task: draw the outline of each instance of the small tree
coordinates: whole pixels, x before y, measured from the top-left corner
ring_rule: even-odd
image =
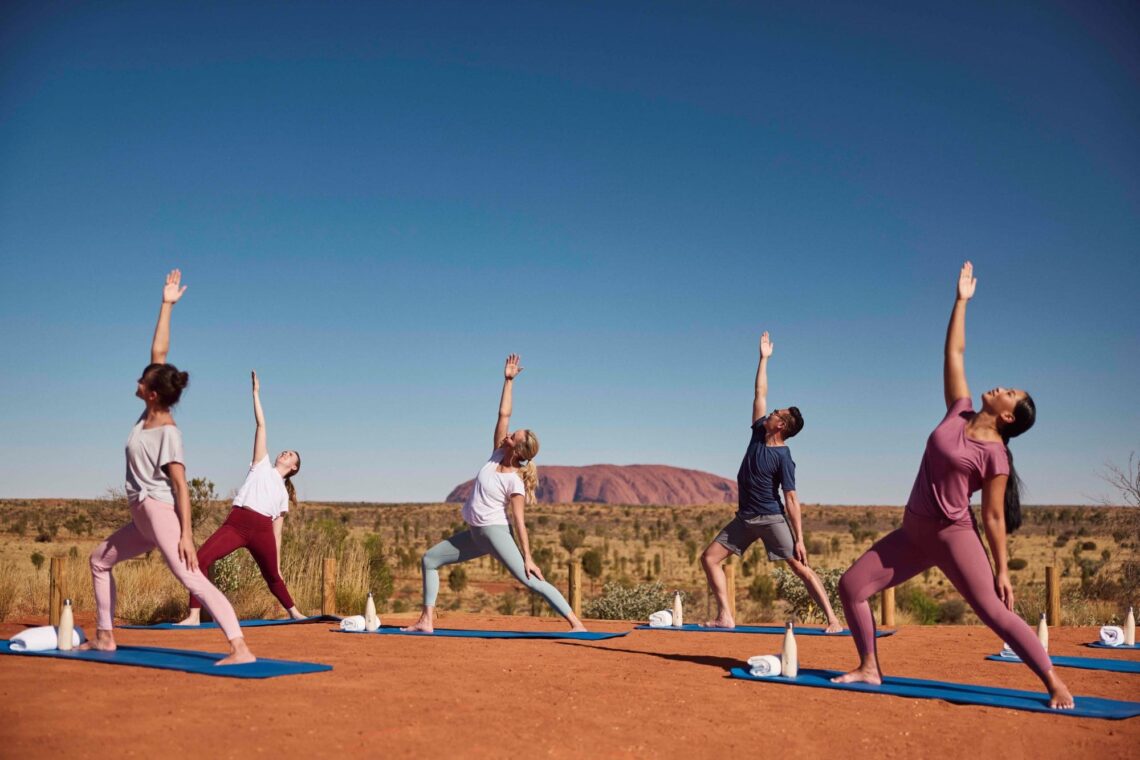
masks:
[[[217,500],[214,483],[206,478],[195,478],[190,480],[188,484],[190,497],[192,523],[197,524],[209,512],[212,502]]]
[[[1111,462],[1107,463],[1100,474],[1100,478],[1116,489],[1125,506],[1134,507],[1140,507],[1140,460],[1134,450],[1130,455],[1127,468],[1123,469]]]
[[[36,551],[31,554],[30,558],[32,563],[34,567],[37,572],[41,569],[44,563],[45,557],[42,553]]]
[[[450,570],[448,577],[448,585],[450,590],[460,596],[468,585],[468,577],[465,569],[461,566],[456,566]]]
[[[580,526],[573,524],[566,524],[561,529],[559,533],[560,544],[567,553],[571,560],[573,559],[575,551],[582,546],[586,536],[584,531]]]
[[[591,580],[591,590],[593,590],[594,582],[601,577],[603,570],[603,559],[601,554],[596,548],[586,551],[582,556],[582,562],[583,570]]]

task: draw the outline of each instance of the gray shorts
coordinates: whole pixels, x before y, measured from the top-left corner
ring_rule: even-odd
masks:
[[[757,539],[763,541],[769,560],[785,560],[794,556],[794,539],[784,514],[766,514],[746,519],[738,515],[718,534],[715,541],[740,557]]]

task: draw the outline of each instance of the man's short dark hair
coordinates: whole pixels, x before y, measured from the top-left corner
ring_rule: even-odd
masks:
[[[804,425],[803,417],[800,411],[797,407],[793,406],[787,409],[785,419],[786,427],[783,433],[783,438],[787,439],[793,437],[801,431]]]

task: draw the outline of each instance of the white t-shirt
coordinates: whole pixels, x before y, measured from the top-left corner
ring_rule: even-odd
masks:
[[[289,498],[283,478],[274,466],[270,464],[268,454],[256,463],[251,464],[249,471],[233,502],[234,506],[243,507],[275,519],[289,510]]]
[[[509,525],[506,510],[511,496],[517,494],[525,496],[525,486],[517,472],[503,473],[495,471],[505,456],[505,449],[500,448],[495,450],[488,462],[481,468],[475,480],[473,492],[462,508],[462,518],[470,526]]]
[[[175,425],[165,425],[144,430],[144,417],[140,417],[130,433],[126,445],[126,494],[131,501],[140,501],[150,498],[174,505],[170,479],[162,468],[171,463],[184,463],[183,443],[180,430]]]

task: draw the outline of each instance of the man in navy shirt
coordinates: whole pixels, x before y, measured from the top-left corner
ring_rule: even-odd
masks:
[[[817,606],[826,613],[829,633],[840,632],[842,628],[827,597],[823,584],[808,565],[803,537],[800,507],[796,496],[795,465],[785,441],[802,430],[803,420],[799,410],[793,406],[767,414],[767,363],[773,349],[768,332],[761,335],[752,419],[752,436],[738,473],[738,513],[703,552],[701,559],[710,587],[717,600],[718,612],[715,619],[704,624],[708,627],[732,628],[736,625],[731,613],[722,563],[733,553],[741,556],[757,539],[763,542],[770,560],[784,560],[803,581]],[[787,507],[779,500],[782,489]]]

